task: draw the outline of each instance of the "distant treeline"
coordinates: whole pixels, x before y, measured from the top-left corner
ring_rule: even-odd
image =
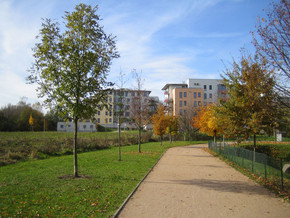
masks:
[[[31,105],[24,101],[20,101],[17,105],[8,104],[8,105],[0,109],[0,131],[45,131],[56,131],[58,118],[55,112],[51,111],[44,115],[41,111],[41,105],[38,103]],[[32,115],[33,121],[33,125],[29,125],[29,120]]]

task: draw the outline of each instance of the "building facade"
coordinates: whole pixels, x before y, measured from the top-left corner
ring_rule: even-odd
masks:
[[[217,100],[221,98],[225,99],[227,94],[225,87],[222,83],[222,80],[216,79],[188,79],[187,83],[175,84],[166,84],[163,88],[165,96],[165,103],[168,109],[168,112],[174,115],[183,115],[188,111],[198,107],[208,105],[219,102]]]

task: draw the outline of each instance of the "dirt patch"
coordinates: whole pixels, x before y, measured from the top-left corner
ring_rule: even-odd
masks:
[[[93,178],[87,175],[80,175],[77,177],[76,177],[73,175],[62,175],[64,176],[59,176],[58,179],[68,179],[66,180],[75,179],[91,179]]]

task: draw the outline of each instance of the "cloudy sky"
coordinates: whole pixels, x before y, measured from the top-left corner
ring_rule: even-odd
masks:
[[[166,83],[180,83],[190,78],[219,78],[225,67],[223,62],[229,63],[233,57],[238,57],[240,48],[244,47],[253,52],[250,31],[255,29],[255,25],[257,21],[257,16],[263,16],[263,9],[267,9],[271,0],[85,0],[81,1],[77,0],[0,0],[0,108],[8,104],[16,104],[24,95],[31,104],[38,101],[34,85],[26,84],[25,78],[33,61],[31,49],[34,45],[41,25],[42,18],[50,18],[61,23],[65,11],[73,11],[76,4],[83,3],[99,6],[98,14],[103,18],[102,23],[106,32],[117,36],[117,46],[121,57],[113,62],[108,80],[117,82],[120,71],[127,75],[125,87],[131,88],[135,86],[131,71],[135,68],[137,72],[141,72],[144,80],[144,89],[151,90],[153,95],[159,96],[162,101],[163,95],[161,89]]]

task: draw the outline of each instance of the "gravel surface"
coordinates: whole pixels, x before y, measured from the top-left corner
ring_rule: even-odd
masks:
[[[195,146],[177,147],[169,149],[161,159],[154,169],[143,182],[121,212],[118,217],[122,218],[157,217],[159,218],[164,217],[168,218],[175,217],[248,217],[269,217],[290,218],[290,203],[286,203],[263,187],[229,166],[217,158],[202,149],[208,145],[193,145]]]

